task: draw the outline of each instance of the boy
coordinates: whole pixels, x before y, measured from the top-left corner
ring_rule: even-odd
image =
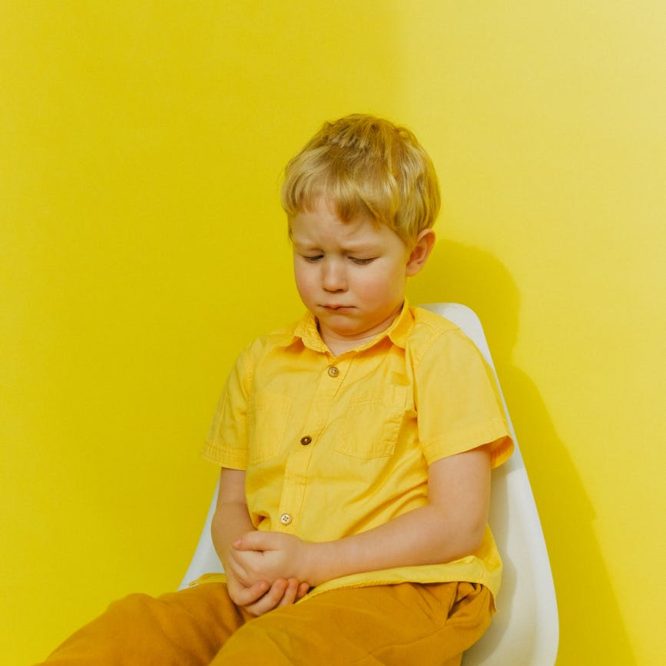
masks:
[[[190,589],[155,599],[136,594],[111,606],[106,614],[75,635],[50,657],[49,664],[434,664],[459,665],[463,652],[483,634],[491,619],[502,566],[487,524],[491,468],[507,460],[512,447],[492,379],[473,344],[451,322],[405,303],[405,281],[423,268],[434,245],[432,226],[440,205],[436,178],[430,159],[409,131],[377,118],[356,114],[325,125],[287,166],[282,201],[288,218],[296,284],[308,314],[297,324],[257,340],[240,355],[219,405],[204,455],[221,467],[220,493],[211,535],[227,576],[207,576]]]

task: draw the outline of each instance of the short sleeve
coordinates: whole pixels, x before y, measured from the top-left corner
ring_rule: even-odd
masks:
[[[484,445],[491,444],[491,467],[497,467],[510,457],[513,447],[502,404],[498,394],[494,375],[475,345],[459,328],[452,328],[441,333],[428,347],[415,365],[416,403],[419,438],[426,461],[430,464],[436,460]]]
[[[247,428],[249,385],[251,384],[251,370],[250,353],[249,349],[241,353],[229,375],[214,416],[202,454],[204,458],[223,467],[242,470],[247,468]]]

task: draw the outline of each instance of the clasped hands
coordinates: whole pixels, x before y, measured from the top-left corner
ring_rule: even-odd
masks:
[[[234,542],[229,550],[225,563],[228,591],[234,603],[245,608],[253,615],[260,615],[278,607],[292,604],[307,593],[312,583],[308,577],[311,573],[312,553],[315,545],[304,541],[295,536],[277,532],[252,531],[245,534]]]

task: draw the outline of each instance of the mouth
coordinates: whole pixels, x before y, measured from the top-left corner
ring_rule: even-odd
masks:
[[[319,306],[328,311],[341,312],[348,311],[353,309],[353,306],[349,306],[336,304],[331,304],[329,305],[323,304]]]

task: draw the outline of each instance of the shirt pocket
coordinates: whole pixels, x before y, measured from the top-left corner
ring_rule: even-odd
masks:
[[[389,390],[383,391],[381,395],[369,394],[355,396],[340,418],[335,448],[337,452],[360,459],[372,459],[390,456],[394,453],[407,408],[408,386],[391,386]]]
[[[248,409],[248,463],[259,463],[280,454],[284,443],[285,433],[291,412],[292,404],[290,398],[283,394],[266,391],[261,391],[256,393]]]

